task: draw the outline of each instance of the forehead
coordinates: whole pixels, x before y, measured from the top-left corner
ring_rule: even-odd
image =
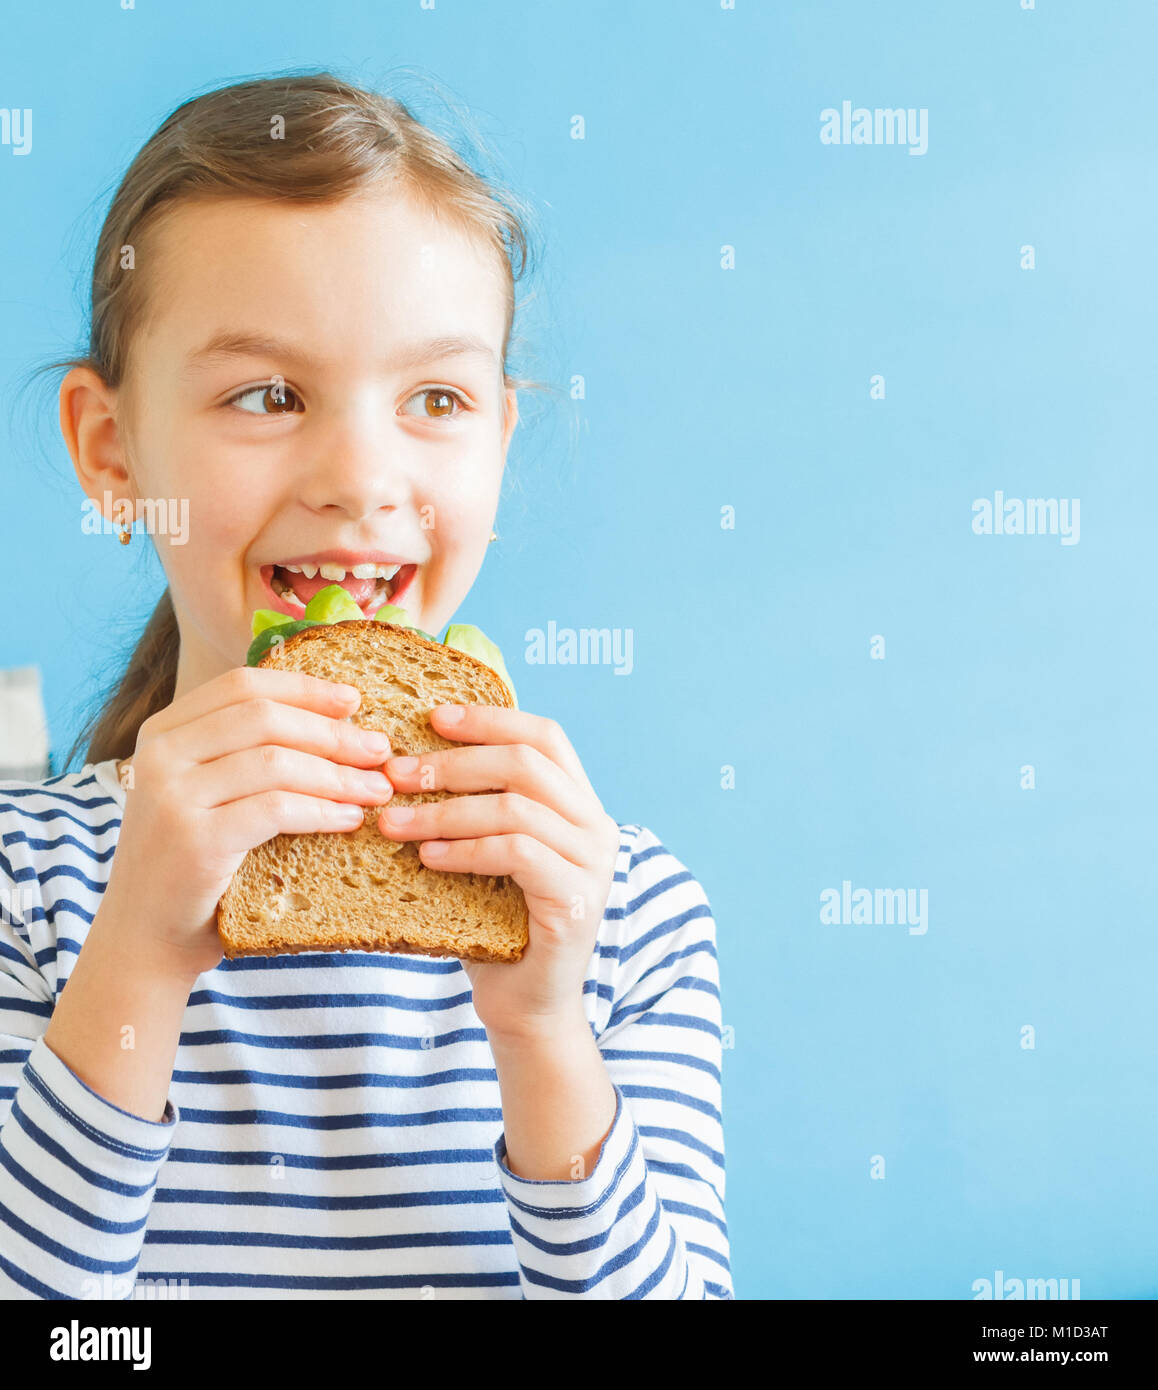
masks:
[[[323,205],[235,198],[203,200],[178,205],[156,225],[145,256],[149,276],[147,337],[159,352],[178,354],[234,325],[317,345],[319,358],[338,360],[354,354],[388,354],[398,342],[453,333],[482,338],[500,355],[506,315],[505,285],[495,250],[397,191],[377,190]]]

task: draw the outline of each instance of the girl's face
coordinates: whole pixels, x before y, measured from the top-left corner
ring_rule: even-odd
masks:
[[[517,411],[515,392],[504,389],[501,356],[505,309],[499,264],[464,234],[433,219],[396,191],[378,190],[323,207],[229,199],[182,205],[155,230],[148,276],[147,322],[131,346],[132,419],[111,448],[98,428],[78,433],[129,467],[133,482],[111,491],[189,508],[186,543],[155,535],[182,633],[176,697],[245,659],[253,609],[271,606],[271,566],[332,550],[347,552],[347,569],[373,551],[407,561],[397,598],[411,622],[435,634],[455,614],[484,560]],[[109,482],[92,464],[89,479],[98,497]],[[447,344],[445,339],[470,339],[469,351]]]

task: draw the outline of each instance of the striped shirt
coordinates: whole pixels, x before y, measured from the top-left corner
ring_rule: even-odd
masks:
[[[506,1167],[500,1090],[487,1036],[472,1006],[470,984],[458,960],[369,952],[325,952],[226,960],[197,978],[187,1002],[164,1119],[158,1123],[127,1112],[91,1089],[45,1043],[43,1035],[101,901],[118,837],[125,797],[110,759],[38,783],[0,780],[0,1299],[133,1298],[166,1290],[169,1298],[731,1299],[721,1104],[721,1019],[714,919],[702,886],[646,827],[622,824],[614,880],[584,984],[583,1005],[616,1096],[615,1118],[589,1175],[572,1180],[532,1180]]]

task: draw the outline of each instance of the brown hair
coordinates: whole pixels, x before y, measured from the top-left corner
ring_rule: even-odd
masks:
[[[131,418],[129,348],[148,311],[147,283],[143,287],[140,272],[124,275],[121,262],[126,247],[146,266],[141,249],[160,221],[186,200],[236,197],[325,203],[389,180],[423,207],[493,248],[501,262],[507,309],[502,358],[506,388],[550,390],[541,383],[511,376],[506,368],[515,311],[515,283],[527,269],[529,208],[514,193],[476,172],[448,141],[417,119],[400,100],[352,85],[327,71],[299,71],[236,83],[193,98],[173,110],[139,151],[116,190],[101,229],[93,260],[89,341],[86,355],[47,364],[47,368],[89,367],[122,396],[118,406]],[[174,699],[180,633],[167,586],[121,674],[82,728],[65,761],[66,768],[87,741],[86,763],[131,756],[141,723]],[[271,140],[271,120],[284,119],[284,139]]]

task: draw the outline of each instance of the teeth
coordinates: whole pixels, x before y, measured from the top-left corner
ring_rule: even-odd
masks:
[[[277,567],[293,573],[301,573],[311,579],[319,575],[323,578],[335,582],[342,582],[348,574],[356,578],[366,578],[375,577],[386,580],[394,578],[402,566],[398,564],[386,564],[364,563],[355,565],[348,571],[343,566],[328,563],[317,565],[307,563],[300,565],[281,565]]]
[[[271,587],[276,594],[304,610],[305,606],[285,581],[275,575],[271,581]]]

